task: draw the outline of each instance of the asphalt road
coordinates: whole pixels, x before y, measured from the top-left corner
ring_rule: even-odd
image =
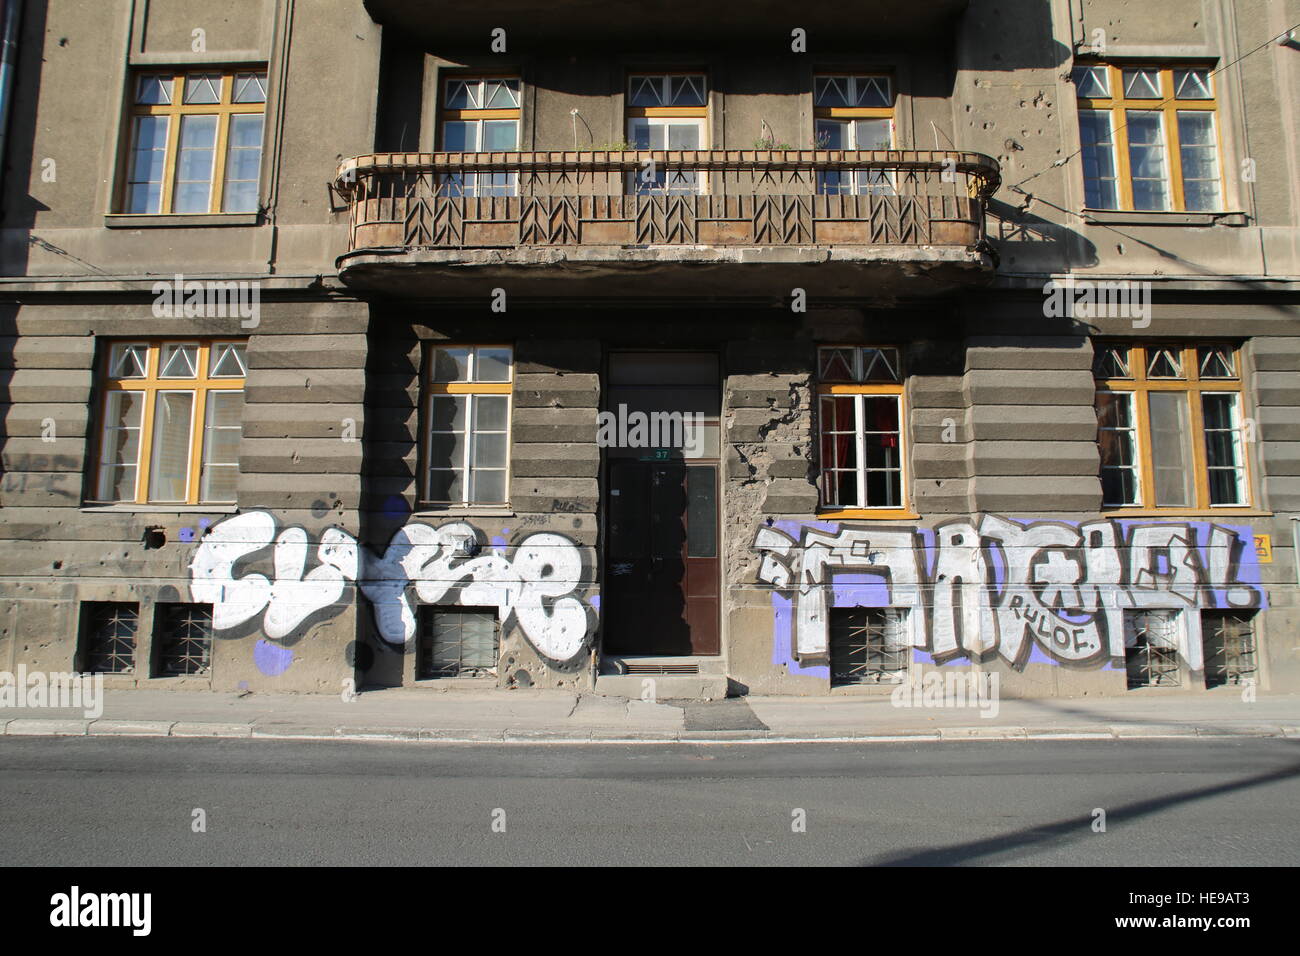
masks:
[[[0,740],[0,860],[6,865],[618,864],[1257,865],[1300,865],[1300,739],[1232,739],[823,745],[456,745],[281,741],[7,737]],[[205,811],[207,832],[193,833],[194,809]],[[1106,810],[1106,832],[1093,830],[1094,808]],[[806,812],[806,832],[792,832],[796,808]]]

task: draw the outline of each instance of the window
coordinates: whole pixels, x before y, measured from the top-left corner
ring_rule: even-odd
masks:
[[[1125,647],[1127,682],[1128,689],[1158,686],[1181,686],[1182,681],[1178,653],[1181,635],[1181,622],[1178,610],[1154,609],[1124,610]]]
[[[1252,683],[1256,678],[1256,646],[1254,630],[1254,612],[1207,610],[1201,612],[1201,624],[1204,653],[1205,683],[1207,688],[1228,685],[1244,685]]]
[[[154,638],[157,656],[156,676],[178,676],[207,674],[210,668],[212,633],[212,605],[169,603],[156,606]]]
[[[445,81],[441,128],[442,150],[448,152],[494,152],[518,150],[520,125],[520,80],[515,78],[452,77]],[[453,174],[445,176],[439,184],[439,194],[449,196],[517,196],[517,173],[501,173]]]
[[[1097,209],[1120,209],[1146,211],[1219,211],[1223,208],[1222,187],[1212,70],[1209,66],[1159,66],[1086,64],[1075,67],[1073,77],[1077,92],[1086,207]]]
[[[499,646],[496,613],[490,609],[454,608],[427,606],[420,609],[420,635],[417,653],[417,679],[422,680],[450,677],[476,677],[494,675],[498,666]]]
[[[114,674],[131,674],[134,670],[135,644],[140,606],[133,602],[81,602],[81,669],[91,673]]]
[[[131,108],[128,152],[119,208],[125,214],[197,214],[256,212],[258,208],[267,73],[254,70],[135,74]]]
[[[1249,480],[1243,446],[1243,399],[1237,348],[1223,344],[1183,345],[1098,343],[1095,348],[1096,405],[1104,506],[1207,510],[1217,508],[1246,507],[1250,505]]]
[[[819,349],[818,409],[820,434],[821,506],[830,511],[893,512],[902,513],[906,506],[904,491],[903,402],[903,376],[898,348],[838,346]]]
[[[246,358],[246,342],[226,339],[199,339],[176,341],[114,341],[107,347],[102,370],[102,394],[93,499],[98,502],[199,504],[235,502]]]
[[[708,94],[707,77],[702,74],[636,74],[628,77],[626,108],[627,120],[627,140],[636,150],[697,150],[708,148],[706,127]],[[693,169],[648,167],[629,176],[629,191],[641,194],[691,195],[703,191],[704,182]]]
[[[893,148],[894,119],[892,81],[888,75],[822,75],[814,77],[814,105],[815,147],[819,149],[848,150],[888,150]],[[818,192],[824,194],[859,194],[864,193],[893,194],[893,182],[884,170],[853,170],[849,171],[827,171],[818,173]]]
[[[427,502],[456,505],[480,504],[499,505],[507,501],[513,359],[511,347],[482,345],[466,346],[440,345],[429,350],[426,407],[426,459],[428,463],[425,493]]]
[[[910,657],[910,642],[907,632],[908,609],[888,608],[834,608],[830,609],[829,636],[832,686],[890,683],[900,683],[906,678]]]

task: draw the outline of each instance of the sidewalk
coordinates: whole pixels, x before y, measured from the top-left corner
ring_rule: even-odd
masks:
[[[362,693],[353,703],[325,695],[218,694],[143,690],[107,691],[102,716],[90,720],[77,710],[0,708],[0,733],[10,736],[51,735],[105,735],[426,741],[435,742],[675,742],[932,741],[962,739],[1105,739],[1183,736],[1247,736],[1300,737],[1300,695],[1262,695],[1249,704],[1230,691],[1195,697],[1058,698],[1002,701],[996,717],[984,717],[978,708],[908,708],[892,706],[889,697],[746,697],[713,702],[652,702],[539,690],[439,692],[421,689],[390,689]]]

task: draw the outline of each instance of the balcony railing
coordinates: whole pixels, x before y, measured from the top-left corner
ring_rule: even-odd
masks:
[[[613,151],[594,150],[479,153],[395,153],[360,156],[341,163],[334,185],[349,207],[351,251],[423,248],[449,250],[536,246],[775,246],[974,245],[984,237],[985,204],[1000,183],[997,161],[980,153],[934,151],[759,150]]]

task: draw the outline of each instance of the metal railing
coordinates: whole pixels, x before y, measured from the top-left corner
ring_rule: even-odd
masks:
[[[997,161],[980,153],[942,151],[758,150],[537,151],[482,153],[384,153],[351,158],[340,164],[333,186],[349,207],[351,250],[408,248],[465,249],[528,246],[686,246],[973,245],[983,239],[985,207],[1000,181]]]

